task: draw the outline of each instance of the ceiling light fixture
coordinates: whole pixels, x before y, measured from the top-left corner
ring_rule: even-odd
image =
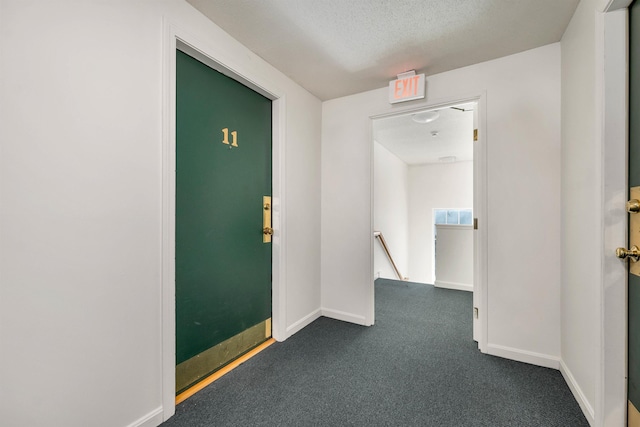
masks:
[[[439,116],[440,115],[438,111],[427,111],[425,112],[417,113],[412,115],[412,120],[417,123],[424,124],[432,122],[436,120]]]

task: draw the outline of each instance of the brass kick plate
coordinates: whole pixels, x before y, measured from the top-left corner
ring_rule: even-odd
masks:
[[[177,394],[194,384],[225,365],[239,356],[263,342],[271,336],[271,317],[261,323],[257,324],[238,334],[181,363],[176,366],[176,390]]]
[[[272,241],[273,230],[272,225],[272,211],[271,196],[263,196],[263,243],[268,243]]]
[[[629,213],[629,247],[633,247],[634,245],[640,247],[640,213]],[[630,273],[640,277],[640,261],[638,262],[629,262],[629,268]],[[636,199],[640,200],[640,186],[630,188],[630,199]]]
[[[630,427],[640,427],[640,413],[635,407],[631,401],[628,401],[628,422],[627,426]]]

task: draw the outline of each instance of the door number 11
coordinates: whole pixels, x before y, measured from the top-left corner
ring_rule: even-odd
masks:
[[[234,147],[238,147],[237,140],[237,131],[232,131],[231,133],[232,141],[230,144],[229,139],[229,133],[228,128],[223,128],[222,130],[223,136],[222,144],[230,145],[230,147],[228,148]]]

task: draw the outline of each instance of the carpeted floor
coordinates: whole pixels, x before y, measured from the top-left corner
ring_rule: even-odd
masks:
[[[559,371],[539,367],[481,354],[472,340],[472,295],[466,292],[440,289],[427,285],[378,279],[376,283],[376,324],[369,328],[325,318],[320,318],[284,342],[275,344],[178,406],[175,415],[162,426],[457,426],[533,426],[552,427],[589,426]]]

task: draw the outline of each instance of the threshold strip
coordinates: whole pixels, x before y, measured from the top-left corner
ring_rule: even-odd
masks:
[[[202,380],[178,395],[176,397],[175,404],[178,405],[212,383],[237,367],[262,351],[267,348],[275,342],[275,338],[270,338],[270,339],[261,344],[237,359]]]

